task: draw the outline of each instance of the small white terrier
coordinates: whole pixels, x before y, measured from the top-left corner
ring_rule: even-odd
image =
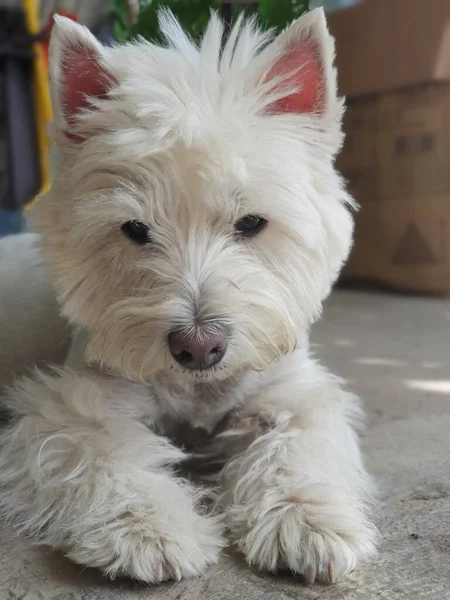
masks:
[[[169,12],[160,15],[165,48],[142,41],[104,49],[87,29],[58,17],[51,42],[51,72],[54,113],[55,170],[52,190],[36,204],[36,220],[63,314],[74,325],[75,341],[66,367],[20,380],[6,395],[10,419],[0,438],[0,507],[4,517],[36,542],[60,549],[78,563],[100,568],[110,576],[125,575],[152,582],[197,575],[217,560],[224,543],[222,527],[250,564],[269,572],[286,568],[303,575],[309,584],[317,580],[332,582],[374,551],[377,534],[368,519],[371,483],[361,460],[356,431],[361,415],[358,401],[308,355],[308,330],[349,252],[352,236],[351,201],[333,164],[341,143],[342,102],[337,95],[333,44],[321,9],[303,16],[277,37],[259,30],[254,21],[238,20],[224,43],[224,25],[214,15],[199,46],[189,39]],[[204,507],[205,490],[179,474],[188,456],[217,471],[213,512]]]

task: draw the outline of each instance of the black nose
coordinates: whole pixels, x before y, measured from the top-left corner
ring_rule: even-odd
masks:
[[[212,327],[200,327],[194,332],[182,330],[172,331],[168,337],[169,348],[174,359],[183,367],[190,370],[205,370],[219,363],[224,358],[227,349],[228,341],[226,333],[222,327],[216,326]]]

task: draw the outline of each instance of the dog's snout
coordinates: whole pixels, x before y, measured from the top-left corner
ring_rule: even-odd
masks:
[[[190,370],[206,370],[219,363],[225,355],[228,343],[228,338],[224,329],[218,326],[207,328],[199,327],[196,331],[178,330],[171,332],[168,338],[169,348],[174,359],[183,367]]]

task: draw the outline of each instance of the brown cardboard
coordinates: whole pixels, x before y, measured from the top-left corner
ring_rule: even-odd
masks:
[[[361,208],[355,217],[355,245],[343,274],[343,279],[367,279],[402,290],[450,296],[450,88],[450,0],[366,0],[363,4],[330,16],[330,27],[336,38],[337,58],[341,91],[347,95],[347,114],[344,120],[346,140],[337,164]]]
[[[375,204],[368,203],[361,206],[359,210],[355,215],[355,225],[354,246],[343,272],[343,279],[366,279],[382,283],[383,266],[386,261],[384,254],[381,250],[382,246],[382,231],[381,216],[380,212]]]
[[[400,90],[381,94],[378,100],[378,156],[380,175],[380,197],[385,198],[407,198],[411,196],[430,194],[442,194],[450,192],[450,83],[427,83]]]
[[[450,123],[450,83],[428,83],[352,101],[349,106],[349,116],[343,124],[351,143],[346,143],[337,164],[349,182],[349,186],[361,208],[355,216],[355,245],[343,274],[344,279],[369,279],[401,290],[450,295]]]
[[[366,0],[348,9],[331,14],[328,18],[329,27],[336,40],[337,65],[340,91],[349,98],[411,85],[422,82],[450,80],[450,0]]]
[[[345,277],[351,279],[358,278],[369,279],[403,291],[427,293],[438,295],[448,295],[450,291],[450,232],[449,228],[450,204],[450,195],[438,195],[399,200],[377,206],[381,210],[374,210],[374,206],[361,212],[356,219],[355,249],[345,270]]]
[[[348,181],[349,190],[357,201],[366,203],[377,199],[379,195],[380,174],[377,156],[378,128],[377,122],[378,118],[378,100],[374,95],[360,99],[356,102],[348,103],[344,119],[343,127],[346,134],[344,149],[337,158],[337,167]]]
[[[337,165],[349,182],[349,187],[361,208],[355,216],[355,244],[348,263],[343,273],[343,279],[367,279],[394,287],[400,290],[450,295],[450,233],[448,226],[450,219],[450,83],[428,83],[352,101],[348,108],[349,115],[343,122],[350,144],[345,143]]]

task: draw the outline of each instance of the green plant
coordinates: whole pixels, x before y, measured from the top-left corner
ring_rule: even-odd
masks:
[[[299,17],[309,9],[309,0],[259,0],[259,6],[262,22],[269,27],[273,27],[278,30],[282,30],[293,20]]]
[[[158,32],[157,13],[159,8],[167,7],[176,15],[184,29],[195,38],[199,37],[204,30],[209,19],[211,10],[220,10],[223,3],[219,0],[139,0],[139,15],[136,23],[130,23],[129,13],[126,0],[110,0],[110,5],[115,15],[114,32],[117,38],[121,40],[131,39],[139,35],[147,39],[158,39]],[[309,0],[261,0],[253,4],[247,5],[247,12],[259,11],[262,23],[266,26],[280,30],[287,26],[289,22],[298,17],[304,12],[308,10]],[[235,17],[241,8],[236,4]]]
[[[141,8],[138,21],[131,29],[131,36],[141,35],[147,39],[152,39],[158,36],[157,15],[157,9],[163,6],[169,8],[176,16],[179,20],[183,28],[187,31],[195,38],[201,35],[206,26],[210,16],[211,10],[220,10],[220,0],[143,0],[140,2]]]
[[[119,40],[124,41],[130,38],[130,28],[129,17],[127,7],[125,0],[109,0],[109,5],[113,14],[114,20],[113,24],[114,32],[115,37]]]

